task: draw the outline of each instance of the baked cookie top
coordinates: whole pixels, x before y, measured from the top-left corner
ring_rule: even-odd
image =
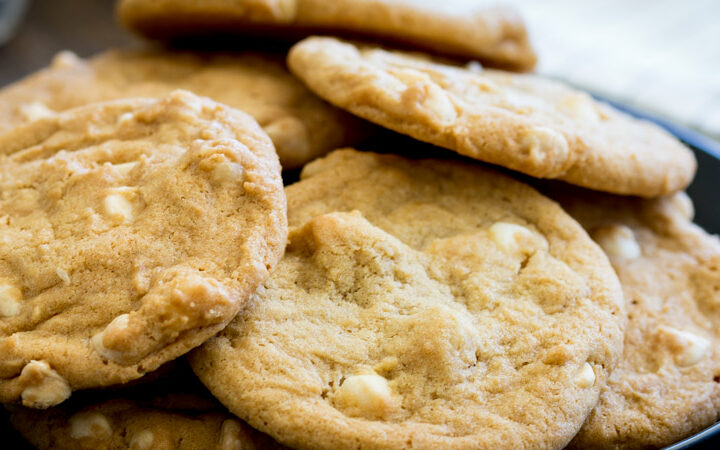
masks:
[[[286,445],[304,448],[492,448],[563,447],[572,438],[597,400],[600,387],[620,356],[625,312],[619,284],[605,256],[577,224],[555,204],[524,184],[478,166],[439,160],[409,160],[396,156],[341,150],[305,166],[301,181],[286,188],[291,232],[285,255],[264,287],[226,329],[191,355],[193,370],[220,401],[238,416]]]
[[[185,53],[157,50],[109,50],[85,61],[69,52],[61,52],[54,59],[50,67],[0,90],[0,132],[9,130],[18,125],[46,115],[93,102],[135,97],[161,98],[176,89],[184,89],[242,110],[253,116],[272,139],[284,168],[295,168],[340,146],[355,144],[368,131],[366,126],[350,115],[331,106],[319,99],[288,72],[281,57],[254,53],[220,54]]]
[[[119,20],[127,27],[151,38],[168,38],[191,35],[221,33],[269,33],[279,37],[299,38],[313,34],[335,34],[357,36],[406,45],[464,59],[478,59],[489,64],[515,70],[531,70],[536,62],[536,56],[530,44],[522,17],[512,8],[463,0],[448,0],[440,2],[425,0],[207,0],[121,0],[118,7]]]
[[[0,401],[6,403],[21,399],[24,405],[42,409],[67,399],[72,390],[121,383],[139,377],[197,346],[223,328],[265,279],[282,254],[287,237],[286,207],[279,164],[270,139],[249,115],[187,92],[177,91],[162,99],[132,99],[88,105],[33,122],[0,136]]]
[[[540,178],[556,178],[591,189],[650,197],[677,191],[688,185],[694,175],[696,163],[693,153],[673,137],[653,124],[635,119],[562,84],[530,75],[520,75],[468,66],[463,68],[436,63],[420,56],[367,47],[360,47],[331,38],[314,37],[302,41],[291,50],[288,61],[291,70],[319,95],[340,107],[380,125],[473,158],[493,163]]]
[[[626,298],[629,320],[626,332],[624,355],[619,366],[612,373],[595,409],[573,442],[574,448],[663,448],[716,422],[720,409],[720,241],[692,223],[692,204],[684,193],[653,201],[604,195],[588,192],[569,192],[565,189],[560,194],[553,194],[590,233],[606,252],[619,277]]]
[[[35,447],[41,450],[112,449],[131,449],[135,450],[156,449],[196,450],[201,449],[234,450],[259,450],[283,448],[271,438],[253,429],[230,414],[207,393],[162,389],[166,379],[145,387],[141,392],[118,391],[93,393],[80,401],[70,401],[62,405],[45,410],[16,407],[11,408],[10,419],[13,426]],[[157,389],[163,393],[154,393]]]

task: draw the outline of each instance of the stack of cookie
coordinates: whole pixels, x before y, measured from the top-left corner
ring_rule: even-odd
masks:
[[[328,448],[646,448],[668,445],[715,422],[720,414],[720,241],[692,223],[693,205],[683,192],[697,168],[693,153],[661,128],[629,117],[567,86],[526,73],[536,62],[522,22],[514,11],[462,1],[358,0],[211,0],[121,0],[117,12],[123,24],[146,37],[170,42],[253,43],[241,53],[180,52],[167,49],[109,50],[86,61],[64,52],[46,69],[0,91],[0,396],[16,429],[38,448]],[[282,40],[296,43],[279,55]]]

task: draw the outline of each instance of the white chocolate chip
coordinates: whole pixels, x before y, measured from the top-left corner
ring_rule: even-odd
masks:
[[[129,319],[129,314],[122,314],[114,319],[101,333],[99,333],[92,337],[91,341],[96,351],[104,357],[113,361],[119,361],[123,360],[123,355],[117,351],[108,349],[105,347],[103,342],[105,334],[109,330],[121,330],[128,327]]]
[[[435,117],[443,124],[447,124],[457,119],[457,112],[454,105],[449,98],[445,91],[436,84],[425,84],[425,97],[423,104],[426,109],[432,112]]]
[[[57,268],[56,269],[56,273],[61,280],[66,284],[70,284],[70,279],[69,275],[67,271],[59,267]]]
[[[154,440],[154,436],[151,430],[145,429],[138,433],[133,436],[130,443],[130,448],[133,450],[147,450],[151,448],[153,444]]]
[[[461,360],[467,364],[473,364],[477,361],[476,353],[476,349],[481,344],[477,326],[473,323],[471,315],[449,307],[444,306],[438,309],[433,308],[434,313],[438,319],[446,320],[451,324],[443,333],[443,338],[457,351],[457,355]]]
[[[241,424],[236,420],[232,419],[228,419],[223,421],[221,428],[221,433],[219,446],[219,450],[236,450],[242,448],[242,442],[240,439],[242,432]]]
[[[139,162],[135,161],[133,162],[129,162],[120,164],[116,164],[112,165],[112,168],[116,171],[123,176],[127,176],[138,164],[138,163]]]
[[[198,167],[204,171],[209,172],[212,181],[219,184],[230,183],[234,183],[241,187],[244,177],[244,167],[238,162],[237,155],[231,155],[220,153],[214,153],[204,158],[198,163]]]
[[[32,360],[23,369],[19,377],[19,382],[24,388],[21,393],[23,405],[29,407],[43,409],[56,405],[69,398],[71,391],[70,387],[67,381],[49,366],[48,362]]]
[[[23,104],[20,108],[20,112],[24,119],[28,121],[33,121],[51,117],[55,116],[55,112],[50,109],[43,103],[38,101],[35,101],[27,104]]]
[[[69,419],[70,427],[70,436],[75,439],[90,438],[100,439],[109,437],[112,433],[112,428],[107,418],[102,413],[90,411],[91,412],[81,412],[74,415]]]
[[[658,332],[661,338],[671,350],[674,354],[675,362],[680,366],[690,366],[699,362],[706,355],[710,345],[710,341],[703,337],[693,333],[676,329],[671,327],[663,326],[658,328]]]
[[[629,227],[622,225],[614,225],[595,229],[592,233],[592,237],[600,246],[610,258],[635,259],[641,256],[642,252],[633,232]]]
[[[573,118],[585,121],[597,121],[599,117],[593,100],[588,94],[581,92],[577,92],[566,96],[558,102],[558,107]]]
[[[468,71],[480,74],[483,70],[483,68],[482,64],[477,61],[469,61],[471,62],[467,63],[465,67]]]
[[[81,60],[76,54],[68,50],[64,50],[57,53],[53,58],[51,63],[51,67],[57,69],[65,68],[74,66],[79,65]]]
[[[224,161],[216,165],[212,173],[212,179],[219,184],[226,183],[242,183],[244,170],[242,165],[240,164],[228,161]]]
[[[0,317],[8,317],[20,315],[21,307],[22,293],[20,289],[6,280],[0,279]]]
[[[503,222],[495,222],[489,229],[491,238],[502,250],[509,252],[514,252],[521,249],[521,244],[523,240],[527,241],[533,238],[533,234],[531,230],[523,226],[511,223]]]
[[[578,372],[576,374],[574,378],[574,382],[578,387],[583,388],[588,388],[593,386],[596,380],[596,376],[592,367],[588,362],[585,362]]]
[[[127,198],[119,194],[110,194],[104,200],[104,208],[106,213],[114,222],[119,223],[129,222],[133,219],[132,205]]]
[[[136,198],[137,194],[137,188],[123,187],[114,189],[112,193],[108,194],[103,201],[103,205],[105,213],[111,220],[117,224],[127,223],[134,220],[134,207],[133,202]]]
[[[400,96],[408,87],[400,80],[394,76],[385,72],[378,72],[375,76],[375,83],[381,87],[383,91],[391,94],[395,98],[400,98]]]
[[[679,212],[682,216],[688,220],[693,220],[695,213],[693,202],[687,194],[687,193],[681,191],[669,197],[668,201],[675,211]]]
[[[336,400],[346,406],[356,408],[365,413],[376,415],[386,409],[391,401],[391,391],[385,378],[373,373],[374,374],[364,374],[349,376],[338,389],[335,394]]]
[[[135,119],[135,115],[134,114],[130,112],[126,112],[126,113],[121,114],[119,118],[118,119],[118,124],[123,125],[133,121]]]
[[[545,127],[534,127],[527,131],[521,141],[521,145],[528,153],[530,160],[540,163],[550,160],[559,160],[563,161],[567,159],[569,154],[569,146],[567,140],[564,135],[552,129]]]
[[[430,116],[442,124],[447,124],[453,121],[457,118],[457,112],[454,105],[448,96],[448,94],[425,73],[418,70],[405,68],[390,71],[398,79],[399,79],[405,87],[403,94],[403,99],[404,105],[417,109],[422,113]]]

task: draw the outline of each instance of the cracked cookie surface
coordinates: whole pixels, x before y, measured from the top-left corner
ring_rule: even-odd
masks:
[[[437,160],[414,160],[342,149],[305,167],[299,182],[286,188],[291,241],[275,272],[230,325],[189,357],[194,370],[210,390],[235,414],[284,444],[304,448],[561,448],[571,439],[595,404],[609,371],[620,358],[625,315],[619,284],[605,256],[578,225],[554,203],[527,186],[477,165]]]
[[[711,425],[720,418],[720,241],[692,223],[692,203],[684,193],[656,200],[617,197],[563,187],[548,194],[557,198],[570,214],[582,224],[607,253],[621,283],[625,295],[629,320],[625,336],[624,354],[620,364],[612,373],[596,407],[572,444],[572,448],[657,448],[670,445]]]
[[[184,91],[176,91],[162,99],[131,99],[90,105],[40,119],[0,135],[0,398],[4,403],[20,400],[28,407],[44,408],[63,402],[73,390],[122,383],[137,378],[199,345],[226,325],[267,276],[282,254],[287,232],[285,199],[278,160],[269,138],[249,115]]]
[[[557,179],[596,190],[649,197],[671,193],[687,187],[695,173],[696,162],[692,152],[671,135],[650,122],[637,120],[603,103],[595,101],[587,94],[556,82],[531,75],[521,75],[469,66],[463,67],[439,64],[421,56],[369,47],[360,47],[332,38],[312,37],[299,43],[289,52],[289,68],[319,95],[334,104],[374,123],[473,158],[500,165],[535,177]]]
[[[93,102],[135,97],[161,98],[176,89],[184,89],[239,109],[253,116],[272,139],[283,168],[295,168],[340,146],[353,145],[368,131],[368,127],[352,116],[325,103],[306,88],[287,71],[281,56],[255,53],[189,53],[155,50],[108,50],[84,61],[68,51],[59,53],[49,67],[0,90],[0,132],[9,130],[14,126],[58,112]]]
[[[154,38],[167,38],[190,35],[223,33],[252,35],[258,33],[279,37],[296,38],[316,34],[349,35],[396,43],[465,59],[478,59],[486,63],[515,70],[530,70],[535,66],[536,56],[530,44],[523,20],[513,8],[495,5],[482,5],[464,0],[447,0],[440,2],[428,0],[277,0],[124,0],[119,3],[118,14],[121,21],[129,28]]]

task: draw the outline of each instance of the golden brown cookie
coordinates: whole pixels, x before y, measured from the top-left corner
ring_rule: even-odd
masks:
[[[620,287],[607,259],[576,222],[551,201],[525,185],[474,164],[434,160],[410,160],[396,156],[341,150],[305,166],[301,181],[286,188],[291,233],[286,254],[265,286],[226,329],[191,355],[191,365],[204,384],[236,415],[286,445],[309,448],[560,448],[569,442],[597,401],[600,388],[620,356],[625,317]]]
[[[357,36],[410,46],[442,54],[468,59],[478,59],[489,64],[516,70],[530,70],[535,66],[536,56],[530,45],[523,21],[514,9],[490,4],[481,5],[463,0],[447,0],[440,2],[423,0],[136,0],[122,0],[117,8],[120,21],[127,27],[151,38],[160,38],[221,33],[242,34],[269,34],[282,37],[299,38],[314,34],[335,34]]]
[[[664,447],[703,429],[720,419],[720,242],[692,223],[692,202],[682,193],[668,198],[649,200],[605,195],[563,187],[550,192],[588,231],[607,253],[618,275],[626,298],[629,321],[625,337],[624,355],[620,364],[612,373],[596,407],[572,444],[573,448],[655,448]]]
[[[177,89],[185,89],[247,112],[256,119],[272,139],[284,168],[295,168],[340,146],[355,144],[367,131],[367,127],[358,120],[320,100],[287,72],[282,59],[272,55],[248,53],[224,54],[183,53],[157,50],[109,50],[85,61],[68,52],[58,54],[49,68],[43,70],[0,91],[0,132],[36,118],[92,102],[134,97],[162,97]]]
[[[469,66],[464,68],[436,63],[420,56],[356,46],[336,39],[315,37],[304,40],[292,49],[288,59],[290,68],[314,91],[332,103],[372,122],[473,158],[493,163],[540,178],[553,178],[597,190],[650,197],[674,192],[687,186],[695,173],[696,163],[693,153],[676,139],[655,125],[635,119],[562,84],[534,76],[480,69]]]
[[[173,379],[162,379],[139,389],[128,389],[84,393],[60,406],[44,410],[16,407],[11,408],[10,419],[13,426],[35,447],[41,450],[52,449],[65,450],[88,449],[132,449],[136,450],[157,449],[197,450],[202,449],[233,450],[253,450],[278,449],[283,448],[267,436],[253,429],[230,414],[205,391],[196,388],[192,382],[190,386],[180,386]],[[187,378],[181,373],[172,373],[173,377]]]
[[[269,273],[282,254],[286,239],[286,206],[279,166],[271,141],[254,120],[246,114],[185,91],[177,91],[162,99],[132,99],[88,105],[33,122],[0,136],[0,402],[20,401],[28,407],[46,408],[64,401],[73,390],[121,383],[135,379],[194,348],[225,327]]]

